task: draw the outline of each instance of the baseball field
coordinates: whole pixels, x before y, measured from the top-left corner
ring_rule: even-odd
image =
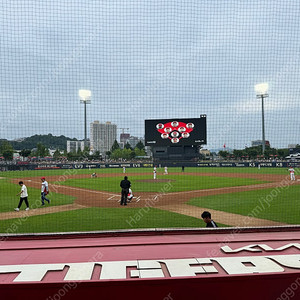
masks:
[[[90,231],[124,229],[155,228],[175,228],[206,227],[200,215],[205,210],[210,211],[215,222],[221,227],[278,226],[276,225],[300,224],[300,215],[299,211],[300,201],[300,182],[296,173],[296,181],[291,181],[288,172],[285,168],[194,168],[190,167],[181,172],[181,168],[168,168],[169,174],[164,176],[164,168],[157,168],[157,178],[153,180],[153,168],[127,168],[124,175],[122,168],[108,169],[91,169],[47,170],[0,172],[0,233],[33,233]],[[131,181],[134,198],[127,206],[120,206],[120,183],[125,174]],[[25,202],[18,213],[14,210],[20,200],[17,194],[20,190],[18,183],[21,179],[28,188],[30,210],[25,212]],[[43,175],[49,183],[50,192],[49,196],[51,203],[41,207],[40,193],[41,179]],[[90,178],[93,172],[97,173],[97,178]]]

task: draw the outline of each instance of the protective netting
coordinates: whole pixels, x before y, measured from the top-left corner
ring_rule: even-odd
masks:
[[[299,224],[300,191],[297,155],[300,151],[299,126],[299,29],[300,3],[296,1],[87,1],[80,0],[55,1],[2,1],[0,15],[1,116],[0,131],[0,231],[4,233],[74,231],[174,227],[202,227],[206,226],[201,217],[203,211],[209,211],[218,226],[265,226]],[[207,143],[200,147],[195,141],[188,145],[175,147],[179,140],[175,135],[169,147],[145,147],[145,120],[166,120],[175,121],[198,118],[205,114],[207,118]],[[126,174],[130,180],[133,198],[127,207],[120,206],[121,194],[120,182]],[[26,198],[26,191],[20,194],[22,185],[27,187],[29,210],[24,211],[26,207],[25,198],[18,212],[19,197]],[[47,180],[50,193],[41,198]],[[168,139],[170,134],[160,127],[162,138]],[[178,135],[188,138],[190,133],[182,129]]]

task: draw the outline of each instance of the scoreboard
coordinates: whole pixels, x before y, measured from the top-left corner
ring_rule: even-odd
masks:
[[[207,143],[206,116],[207,115],[201,115],[200,118],[190,118],[180,119],[176,118],[172,119],[167,119],[145,120],[145,146],[184,146],[201,145]]]

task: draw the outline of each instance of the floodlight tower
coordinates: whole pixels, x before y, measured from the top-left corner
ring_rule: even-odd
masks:
[[[91,91],[89,90],[85,90],[81,89],[83,90],[79,90],[79,93],[80,103],[83,103],[84,105],[84,141],[85,147],[87,144],[87,124],[86,109],[86,105],[91,103]]]
[[[268,83],[263,83],[255,85],[255,89],[257,96],[258,100],[260,97],[262,101],[262,152],[264,155],[265,149],[265,133],[264,116],[264,98],[266,98],[269,96],[267,92],[269,87]]]

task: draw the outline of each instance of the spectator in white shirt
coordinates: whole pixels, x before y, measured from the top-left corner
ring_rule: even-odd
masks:
[[[28,195],[27,188],[23,182],[24,181],[20,181],[19,184],[21,187],[21,191],[16,195],[21,197],[20,198],[19,204],[17,208],[15,208],[15,211],[19,211],[21,206],[23,202],[24,201],[25,201],[26,207],[25,211],[26,210],[27,211],[29,210]]]

